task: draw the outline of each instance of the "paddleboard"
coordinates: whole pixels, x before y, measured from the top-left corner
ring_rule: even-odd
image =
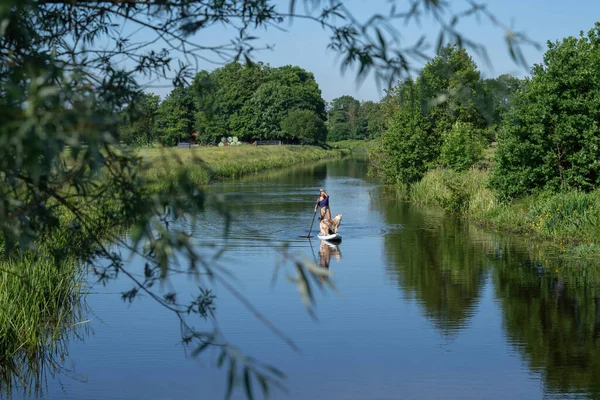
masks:
[[[342,239],[341,235],[337,234],[333,234],[329,235],[317,235],[318,238],[322,240],[329,240],[331,241],[340,240]]]

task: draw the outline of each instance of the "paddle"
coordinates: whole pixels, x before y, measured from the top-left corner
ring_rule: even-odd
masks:
[[[309,230],[308,235],[301,235],[299,236],[305,238],[309,238],[311,237],[310,234],[311,233],[314,222],[315,217],[316,215],[317,209],[315,209],[315,211],[313,215],[313,220],[312,218],[311,226]]]

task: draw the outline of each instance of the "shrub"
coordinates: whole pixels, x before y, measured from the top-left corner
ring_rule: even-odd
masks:
[[[451,130],[443,135],[443,143],[441,148],[440,161],[443,166],[447,167],[459,172],[467,169],[479,161],[483,158],[483,152],[485,145],[485,139],[481,133],[473,128],[472,124],[463,122],[456,122],[453,126]]]

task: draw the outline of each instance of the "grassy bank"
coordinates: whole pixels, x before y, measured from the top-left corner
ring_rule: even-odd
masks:
[[[449,213],[462,215],[473,219],[482,225],[526,235],[531,235],[558,243],[563,250],[575,255],[593,255],[600,254],[600,189],[590,193],[575,192],[531,195],[511,202],[500,202],[491,190],[487,188],[488,172],[480,170],[472,170],[462,173],[441,169],[436,169],[428,172],[422,180],[411,187],[408,194],[411,201],[421,204],[441,207]]]
[[[351,154],[350,150],[346,148],[327,150],[314,146],[232,146],[230,147],[206,147],[190,149],[148,149],[140,150],[140,154],[147,166],[144,173],[146,178],[156,187],[160,187],[163,183],[175,178],[182,169],[186,170],[194,183],[198,185],[202,185],[225,179],[234,179],[249,174],[314,162],[321,160],[337,158]]]

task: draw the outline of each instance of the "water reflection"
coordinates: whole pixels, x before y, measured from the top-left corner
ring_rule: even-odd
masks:
[[[221,293],[219,310],[226,332],[245,347],[281,366],[293,381],[290,398],[398,398],[410,398],[492,398],[488,384],[501,386],[495,397],[502,398],[502,385],[514,382],[513,392],[524,398],[543,385],[546,396],[600,397],[600,268],[593,263],[560,260],[548,249],[539,250],[518,237],[491,232],[462,220],[445,217],[441,212],[404,203],[396,192],[365,183],[367,164],[360,160],[345,160],[306,166],[221,184],[210,188],[210,194],[226,196],[233,221],[227,240],[223,239],[223,218],[214,212],[198,216],[198,246],[209,240],[226,245],[231,268],[255,305],[294,338],[301,338],[306,357],[294,358],[262,331],[253,326],[260,323],[239,311],[239,303]],[[204,381],[198,380],[198,369],[177,363],[182,354],[161,342],[172,343],[178,329],[166,329],[173,324],[172,315],[159,317],[154,307],[140,303],[131,315],[117,318],[115,326],[134,319],[140,330],[114,329],[115,347],[99,347],[124,365],[124,371],[146,368],[148,376],[138,382],[111,387],[102,383],[113,378],[98,372],[95,389],[104,391],[95,398],[106,398],[130,387],[138,397],[159,397],[160,386],[147,384],[180,373],[173,381],[186,383],[160,393],[165,398],[186,396],[195,381],[208,398],[222,397],[223,391],[217,382],[222,376],[203,369]],[[311,279],[325,284],[334,283],[346,297],[343,302],[332,296],[320,311],[321,326],[308,322],[304,310],[298,312],[298,295],[283,285],[265,289],[272,275],[272,255],[284,244],[299,251],[327,271],[339,261],[345,272],[329,282],[329,274],[312,274]],[[338,246],[323,241],[300,239],[310,227],[314,197],[322,185],[335,194],[333,212],[344,213],[344,244]],[[437,348],[440,335],[452,342],[451,351],[441,355]],[[146,350],[149,342],[157,352],[152,358],[135,352],[138,347]],[[60,350],[51,362],[42,370],[60,364]],[[137,331],[141,340],[123,340]],[[176,284],[192,286],[184,275]],[[109,304],[104,313],[119,316]],[[89,391],[91,383],[80,389],[80,394]],[[4,382],[16,387],[18,378]],[[398,301],[398,296],[415,300],[411,302]],[[451,369],[456,366],[465,366],[460,372]],[[423,315],[431,323],[422,325]],[[96,307],[103,307],[98,295]],[[399,363],[397,354],[405,355]]]
[[[342,254],[339,245],[338,245],[322,240],[321,239],[319,249],[319,264],[318,264],[321,268],[329,270],[332,255],[338,263],[342,258]],[[328,275],[320,275],[321,283],[328,279]]]
[[[508,342],[523,357],[532,373],[544,379],[546,395],[558,396],[583,394],[587,397],[600,398],[600,266],[597,260],[575,260],[557,256],[552,247],[532,244],[520,238],[484,230],[466,222],[446,217],[436,211],[399,202],[394,192],[372,198],[372,206],[380,210],[389,224],[402,224],[405,229],[385,236],[385,253],[390,274],[397,279],[398,285],[405,295],[413,298],[423,306],[426,315],[443,335],[457,335],[459,331],[467,328],[481,294],[488,271],[491,276],[495,296],[500,303],[505,333]]]
[[[544,379],[550,393],[586,393],[594,398],[600,397],[600,272],[597,263],[572,260],[568,262],[557,258],[545,259],[531,255],[526,259],[513,257],[514,249],[504,247],[503,259],[496,259],[493,271],[493,277],[496,295],[502,305],[504,325],[509,342],[523,355],[532,371],[540,374]]]
[[[436,213],[429,213],[401,202],[393,194],[379,198],[379,204],[388,224],[403,224],[404,230],[386,234],[384,238],[388,272],[397,280],[400,289],[405,296],[413,298],[423,306],[424,313],[444,336],[452,336],[462,329],[467,327],[470,318],[473,314],[485,282],[485,257],[480,248],[469,239],[471,227],[458,220],[446,218]]]

